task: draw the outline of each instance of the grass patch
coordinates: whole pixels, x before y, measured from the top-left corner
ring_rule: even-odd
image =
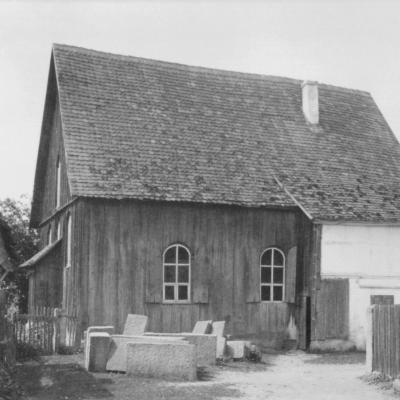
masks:
[[[18,342],[16,345],[16,361],[19,362],[25,362],[31,360],[33,360],[38,361],[43,353],[40,347],[34,346],[34,345],[23,342]]]
[[[370,385],[374,385],[383,390],[388,390],[392,388],[393,386],[393,379],[384,374],[380,372],[375,371],[370,374],[366,374],[358,378]]]
[[[39,362],[29,362],[17,367],[19,381],[23,389],[30,399],[45,399],[54,400],[61,399],[76,400],[81,399],[156,400],[162,399],[173,400],[177,399],[187,400],[213,400],[221,398],[234,398],[242,396],[241,392],[227,384],[217,383],[216,376],[221,367],[215,366],[203,367],[198,369],[198,380],[194,382],[177,382],[131,376],[121,373],[90,373],[83,369],[84,359],[83,354],[75,354],[70,356],[60,355],[41,357]],[[243,362],[239,363],[230,364],[256,366],[257,364]]]

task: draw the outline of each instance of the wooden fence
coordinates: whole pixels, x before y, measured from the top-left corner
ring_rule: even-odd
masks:
[[[398,305],[374,305],[368,308],[367,313],[366,345],[367,353],[367,372],[377,371],[385,374],[395,379],[400,372],[400,304]]]
[[[35,314],[14,314],[14,333],[16,343],[26,343],[41,350],[42,353],[46,355],[57,353],[63,348],[74,348],[75,344],[77,323],[77,317],[68,315],[65,310],[38,307],[33,310]]]
[[[15,366],[16,350],[16,346],[25,344],[37,348],[44,355],[48,355],[61,352],[65,349],[76,349],[76,343],[79,343],[79,338],[76,338],[77,326],[77,316],[67,315],[65,310],[40,307],[36,307],[32,310],[35,314],[18,314],[6,315],[6,289],[0,290],[0,362],[10,367]]]

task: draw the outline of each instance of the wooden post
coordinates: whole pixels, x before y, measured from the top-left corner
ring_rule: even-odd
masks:
[[[375,306],[371,306],[367,308],[366,315],[366,329],[365,334],[366,332],[366,373],[372,373],[373,369],[373,314]]]
[[[60,319],[60,325],[59,323],[60,329],[60,345],[63,346],[67,346],[67,334],[68,322],[67,311],[64,309],[61,310]]]
[[[60,324],[61,310],[55,307],[54,312],[54,320],[53,339],[53,352],[57,354],[59,350],[60,340]]]

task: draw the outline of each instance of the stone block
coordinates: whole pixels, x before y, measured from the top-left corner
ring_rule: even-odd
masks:
[[[109,334],[104,332],[96,332],[88,334],[88,340],[87,349],[88,359],[87,370],[91,372],[106,372],[106,367],[107,361],[110,348],[110,344],[111,338]]]
[[[226,343],[226,339],[225,337],[217,336],[217,342],[216,359],[221,358],[225,355]]]
[[[248,357],[250,350],[251,342],[249,341],[227,341],[226,346],[226,351],[228,356],[234,359],[244,359]]]
[[[89,363],[89,354],[87,350],[88,348],[89,335],[92,333],[101,332],[107,333],[111,335],[115,333],[115,330],[113,326],[93,326],[88,328],[86,332],[84,334],[84,344],[85,364],[85,369],[88,369]]]
[[[400,393],[400,381],[399,379],[395,379],[393,382],[393,388],[396,392]]]
[[[197,371],[195,357],[195,346],[176,342],[166,343],[144,342],[128,343],[127,348],[127,367],[126,371],[128,375],[132,375],[144,377],[178,380],[196,380]]]
[[[160,337],[184,337],[191,345],[195,345],[196,351],[196,360],[198,366],[207,365],[214,365],[216,361],[217,347],[217,335],[204,334],[182,333],[148,333],[143,334],[147,337],[149,336]]]
[[[153,342],[164,343],[179,342],[183,342],[183,344],[190,344],[187,342],[185,342],[184,337],[171,337],[167,338],[157,337],[152,338],[147,337],[140,335],[141,336],[119,335],[112,335],[109,354],[106,367],[107,371],[113,371],[126,372],[127,348],[128,343]]]
[[[193,327],[192,333],[197,334],[208,334],[211,332],[211,328],[212,320],[208,320],[210,321],[197,321],[194,328]]]
[[[143,335],[144,332],[146,332],[148,324],[148,317],[143,315],[128,314],[125,324],[124,328],[123,335]]]
[[[211,331],[210,333],[216,335],[220,337],[225,337],[225,328],[226,322],[224,321],[214,321],[216,322],[212,322]]]

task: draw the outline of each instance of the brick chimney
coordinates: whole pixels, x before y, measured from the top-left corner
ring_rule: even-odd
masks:
[[[302,90],[302,107],[304,115],[309,124],[314,125],[319,125],[319,112],[318,89],[318,82],[312,81],[305,81],[301,84]]]

